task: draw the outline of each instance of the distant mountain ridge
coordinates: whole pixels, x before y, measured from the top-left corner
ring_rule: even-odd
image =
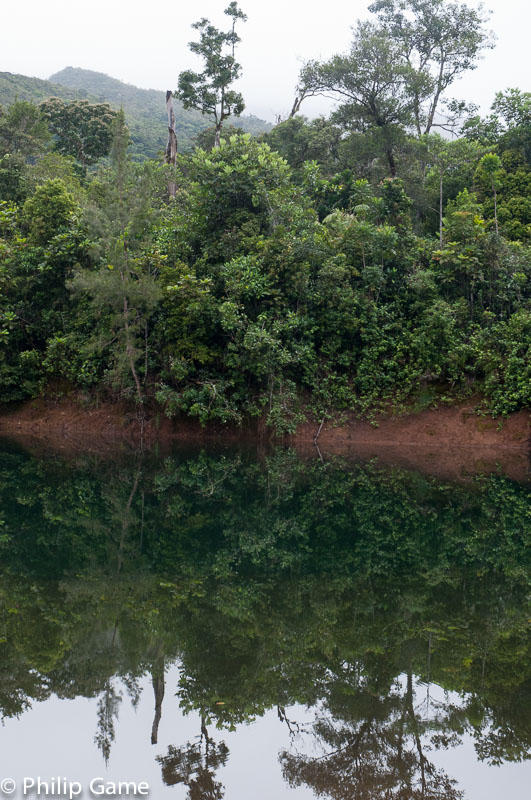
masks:
[[[36,103],[53,96],[65,100],[86,99],[92,102],[106,102],[114,108],[123,108],[132,139],[132,151],[135,159],[157,158],[165,147],[167,138],[167,126],[164,91],[142,89],[115,79],[103,73],[79,68],[68,67],[50,76],[49,81],[0,71],[0,105],[8,105],[17,100],[28,100]],[[180,151],[191,148],[194,139],[200,131],[210,126],[210,120],[196,111],[191,110],[185,111],[180,103],[175,100],[176,129]],[[272,125],[253,116],[243,116],[239,119],[230,119],[232,124],[254,134],[260,133],[271,129]]]

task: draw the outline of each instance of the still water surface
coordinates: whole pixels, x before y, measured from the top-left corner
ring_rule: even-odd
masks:
[[[114,458],[36,456],[7,443],[0,455],[0,714],[0,777],[63,776],[87,786],[91,778],[149,782],[152,798],[171,797],[193,800],[291,798],[378,800],[527,799],[529,792],[530,699],[528,622],[529,526],[531,511],[529,488],[499,475],[469,477],[457,485],[420,474],[339,460],[302,460],[285,448],[258,456],[242,451],[182,451],[163,459],[118,455]]]

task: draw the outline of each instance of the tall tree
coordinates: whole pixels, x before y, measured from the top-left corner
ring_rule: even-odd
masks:
[[[446,102],[447,117],[440,116],[440,106],[447,88],[465,71],[474,68],[481,50],[492,45],[481,10],[470,9],[467,5],[443,0],[377,0],[369,7],[376,15],[376,21],[357,22],[349,54],[335,56],[327,62],[310,61],[302,68],[292,115],[298,112],[303,99],[317,94],[330,96],[342,103],[334,117],[348,127],[377,134],[388,162],[391,175],[396,175],[395,154],[397,135],[408,129],[414,130],[418,136],[428,133],[435,125],[454,130],[466,109],[465,104],[452,99]]]
[[[365,21],[357,24],[349,53],[343,56],[337,55],[326,62],[309,61],[302,69],[300,79],[300,94],[305,96],[318,95],[330,96],[342,102],[334,117],[348,127],[360,131],[375,130],[379,132],[391,175],[395,176],[394,140],[399,129],[412,123],[413,103],[408,89],[410,81],[411,68],[404,65],[399,48],[388,35],[373,23]]]
[[[444,0],[376,0],[368,8],[376,14],[382,30],[393,40],[404,64],[409,68],[408,89],[412,99],[416,134],[429,133],[433,126],[444,125],[444,121],[438,121],[436,116],[443,96],[448,88],[463,72],[475,68],[481,51],[493,45],[492,37],[485,29],[485,17],[481,7],[477,9],[471,8],[466,4]],[[452,126],[456,125],[462,105],[454,101],[446,103],[450,115],[445,122]]]
[[[176,95],[182,102],[185,109],[193,108],[214,118],[216,131],[214,147],[219,147],[223,122],[231,115],[240,116],[244,109],[243,95],[229,87],[241,76],[241,65],[235,60],[235,49],[240,39],[236,31],[236,25],[239,20],[244,21],[248,18],[240,9],[236,2],[231,2],[224,12],[233,21],[230,30],[225,32],[214,27],[207,18],[202,18],[191,27],[199,31],[199,41],[189,43],[190,50],[202,59],[204,67],[201,72],[187,70],[180,73]]]
[[[491,114],[483,119],[479,116],[474,116],[468,119],[463,126],[463,134],[469,139],[475,139],[491,147],[495,147],[500,154],[507,150],[511,150],[520,153],[527,166],[531,166],[531,92],[524,92],[515,88],[511,88],[503,92],[498,92],[491,107]]]

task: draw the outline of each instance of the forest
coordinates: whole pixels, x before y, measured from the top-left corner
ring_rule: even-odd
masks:
[[[529,298],[531,222],[531,93],[513,87],[494,90],[490,112],[482,116],[474,105],[453,99],[452,86],[494,43],[484,11],[446,0],[375,0],[369,20],[354,24],[349,52],[303,64],[291,112],[268,131],[252,135],[231,123],[246,107],[236,83],[242,71],[236,53],[247,17],[234,1],[228,7],[225,31],[203,19],[196,23],[190,48],[204,68],[173,75],[175,102],[204,116],[206,126],[187,150],[175,146],[170,115],[168,148],[156,158],[134,159],[125,113],[104,102],[81,99],[15,100],[0,107],[0,404],[69,396],[85,403],[122,401],[138,409],[232,425],[259,418],[278,433],[293,431],[301,421],[347,412],[370,417],[380,411],[421,408],[473,397],[480,412],[500,417],[529,405],[531,394],[531,316]],[[307,97],[334,97],[335,109],[328,117],[306,118],[303,112]]]

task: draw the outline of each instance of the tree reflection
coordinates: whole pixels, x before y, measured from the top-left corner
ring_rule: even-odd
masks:
[[[451,778],[428,758],[429,745],[425,738],[432,725],[415,711],[412,675],[408,674],[405,691],[396,683],[390,692],[378,694],[367,680],[359,680],[355,669],[350,676],[346,675],[316,716],[313,731],[317,746],[324,752],[318,756],[309,756],[283,751],[280,756],[283,774],[291,787],[310,786],[318,796],[326,796],[339,800],[349,800],[354,797],[358,800],[456,800],[463,796]]]
[[[140,681],[150,675],[155,709],[144,738],[156,745],[165,692],[173,695],[164,673],[171,664],[180,663],[179,700],[183,713],[198,712],[228,730],[274,709],[293,742],[304,736],[289,708],[298,703],[318,710],[312,730],[322,751],[315,757],[285,751],[282,761],[285,777],[294,786],[305,784],[325,796],[363,800],[453,800],[460,795],[450,778],[434,767],[433,749],[453,747],[465,733],[473,738],[478,758],[494,764],[526,758],[531,739],[528,710],[530,706],[525,518],[530,504],[525,488],[498,476],[456,487],[408,473],[383,471],[373,464],[349,466],[342,462],[304,464],[290,451],[276,451],[259,461],[200,453],[149,465],[134,460],[115,469],[35,461],[19,454],[4,460],[0,474],[0,500],[4,515],[0,548],[0,715],[13,718],[49,696],[98,698],[97,746],[108,761],[122,697],[117,687],[120,680],[134,704],[139,702]],[[185,784],[190,798],[222,798],[224,790],[215,774],[229,756],[225,744],[213,741],[203,724],[199,740],[172,747],[159,759],[167,785]],[[414,705],[414,677],[453,690],[453,702],[430,703],[433,714]]]
[[[151,676],[154,693],[155,706],[153,723],[151,733],[151,744],[157,744],[158,740],[158,730],[162,715],[162,707],[165,691],[165,668],[163,659],[159,657],[153,667]]]
[[[97,732],[95,736],[94,741],[98,748],[101,752],[106,764],[108,764],[112,744],[115,739],[115,723],[118,718],[119,709],[122,699],[121,693],[117,691],[112,682],[108,681],[99,699],[97,713],[98,723]]]
[[[188,800],[222,800],[225,794],[223,784],[215,779],[215,774],[218,769],[226,764],[229,752],[225,742],[215,742],[208,734],[204,717],[201,717],[201,734],[198,741],[187,743],[181,747],[169,746],[167,755],[157,757],[157,761],[161,764],[163,781],[168,787],[182,782],[188,789],[187,796]]]

